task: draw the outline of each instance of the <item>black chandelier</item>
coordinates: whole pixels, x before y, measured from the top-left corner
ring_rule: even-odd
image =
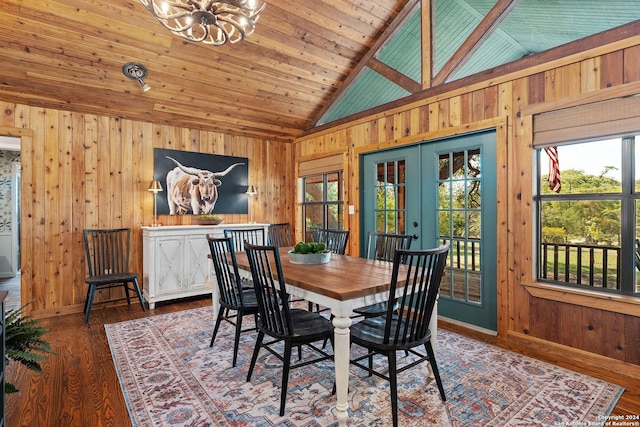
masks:
[[[257,8],[254,0],[139,0],[142,4],[150,10],[159,22],[172,32],[180,37],[190,41],[214,45],[222,45],[226,43],[237,43],[252,34],[260,14],[264,10],[266,3]]]

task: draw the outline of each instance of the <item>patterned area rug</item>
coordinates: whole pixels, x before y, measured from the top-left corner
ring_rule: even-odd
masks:
[[[266,351],[261,352],[251,383],[245,381],[256,334],[242,334],[237,366],[232,369],[233,327],[224,321],[213,348],[208,347],[214,323],[211,306],[109,325],[105,325],[114,361],[133,425],[141,427],[154,426],[335,426],[335,397],[331,393],[333,385],[333,363],[327,362],[291,370],[285,416],[278,417],[282,365]],[[623,391],[621,387],[551,365],[445,331],[439,331],[437,347],[438,364],[448,400],[441,403],[435,382],[426,377],[426,364],[410,369],[399,376],[399,425],[404,426],[530,426],[602,425]],[[388,382],[374,377],[367,377],[364,371],[351,367],[349,406],[349,426],[391,426]],[[247,327],[252,322],[246,317]]]

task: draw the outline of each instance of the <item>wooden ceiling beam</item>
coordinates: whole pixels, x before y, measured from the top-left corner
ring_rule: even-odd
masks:
[[[415,93],[422,90],[422,85],[409,77],[375,58],[371,58],[366,65],[371,69],[387,79],[393,82],[410,93]]]

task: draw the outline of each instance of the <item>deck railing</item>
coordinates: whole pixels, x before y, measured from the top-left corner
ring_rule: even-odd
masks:
[[[540,274],[542,278],[563,282],[613,289],[620,289],[620,248],[612,246],[599,246],[579,244],[542,243],[541,260],[541,269]]]
[[[540,278],[563,282],[620,290],[620,248],[612,246],[598,246],[594,245],[554,243],[542,242]],[[449,262],[453,268],[474,271],[480,271],[480,239],[454,240],[451,243]],[[449,240],[441,238],[442,243]]]

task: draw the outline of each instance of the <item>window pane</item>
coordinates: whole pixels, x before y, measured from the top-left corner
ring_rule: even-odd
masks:
[[[342,183],[340,179],[340,173],[331,173],[327,175],[327,201],[329,202],[342,200]]]
[[[542,208],[540,270],[539,274],[541,278],[562,282],[614,289],[619,289],[618,258],[620,254],[621,207],[620,201],[578,200],[576,201],[542,201]]]
[[[640,200],[636,200],[635,205],[635,251],[633,255],[635,260],[635,267],[634,271],[635,277],[635,292],[640,294]]]
[[[321,229],[344,229],[343,218],[343,189],[344,185],[342,172],[333,172],[324,174],[312,176],[304,178],[305,198],[303,202],[304,229],[303,232],[305,241],[310,241],[314,240],[314,230]]]
[[[328,204],[327,207],[328,214],[327,217],[327,224],[326,229],[343,230],[343,220],[342,222],[343,214],[343,206],[341,202],[337,204]]]
[[[311,228],[324,228],[324,224],[323,205],[306,205],[304,211],[305,209],[305,223],[307,230]]]
[[[640,136],[636,136],[635,139],[635,192],[640,192]],[[636,212],[640,212],[637,210],[636,208]]]
[[[561,187],[560,194],[616,193],[621,192],[621,139],[608,140],[561,146],[557,147]],[[553,193],[547,181],[550,169],[549,156],[545,150],[540,150],[540,186],[543,195]]]
[[[305,178],[305,202],[323,202],[323,190],[324,188],[322,176],[315,176],[311,177]]]

